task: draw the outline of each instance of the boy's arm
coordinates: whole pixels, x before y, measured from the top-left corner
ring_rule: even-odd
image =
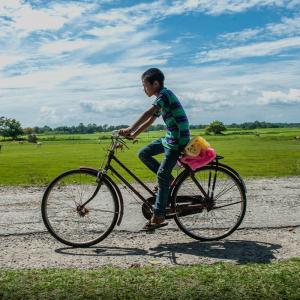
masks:
[[[134,132],[133,133],[131,136],[134,138],[140,134],[140,133],[144,131],[155,121],[157,117],[153,115],[145,122]]]
[[[150,118],[154,116],[158,109],[157,107],[153,105],[143,113],[140,117],[134,124],[127,128],[123,129],[122,129],[118,132],[122,135],[127,135],[137,130],[139,127],[140,126],[149,120]],[[150,126],[154,121],[156,117],[154,117],[154,120],[147,126]]]

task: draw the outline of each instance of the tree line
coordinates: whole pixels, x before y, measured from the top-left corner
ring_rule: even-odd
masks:
[[[77,126],[61,126],[53,128],[46,126],[41,127],[25,128],[26,132],[30,131],[36,133],[54,133],[79,134],[84,134],[100,132],[109,132],[130,126],[126,124],[120,125],[113,125],[103,124],[105,125],[89,124],[85,125],[81,123]],[[257,121],[253,122],[247,122],[239,124],[235,123],[227,124],[223,126],[229,129],[235,128],[249,130],[249,129],[270,128],[296,127],[300,127],[300,123],[278,123],[262,122]],[[151,125],[146,131],[156,131],[165,129],[165,125],[161,124],[157,124],[155,125]],[[211,124],[200,124],[196,125],[191,123],[190,129],[203,129],[207,128]],[[218,121],[219,122],[223,124],[222,122]],[[211,122],[214,123],[215,121]]]
[[[46,125],[42,127],[34,126],[36,127],[29,127],[23,128],[20,122],[15,119],[11,118],[0,117],[0,136],[6,137],[14,139],[21,135],[44,134],[50,133],[55,134],[90,134],[100,132],[109,132],[123,128],[129,126],[125,124],[119,125],[110,125],[106,124],[102,125],[99,125],[92,123],[85,125],[82,123],[76,126],[61,126],[52,128],[52,127]],[[300,123],[272,123],[263,121],[263,122],[258,121],[252,122],[245,122],[240,124],[234,123],[229,124],[225,125],[221,122],[216,120],[209,124],[190,125],[190,129],[205,129],[209,133],[219,133],[228,129],[236,128],[241,129],[248,129],[271,128],[294,127],[300,127]],[[165,125],[158,124],[156,125],[151,125],[146,131],[156,131],[165,129]]]

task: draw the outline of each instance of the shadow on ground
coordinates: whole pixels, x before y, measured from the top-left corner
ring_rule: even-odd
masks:
[[[67,247],[56,249],[55,252],[63,255],[82,256],[99,256],[104,257],[119,256],[148,256],[148,258],[167,258],[172,264],[183,265],[185,264],[180,261],[184,261],[184,255],[195,256],[195,263],[201,263],[201,258],[217,258],[217,259],[230,261],[241,264],[252,263],[268,263],[275,259],[276,259],[275,254],[276,250],[280,249],[282,245],[255,241],[235,240],[229,241],[207,242],[206,243],[200,242],[176,243],[160,244],[156,247],[145,250],[137,248],[113,247],[100,247],[78,248]]]

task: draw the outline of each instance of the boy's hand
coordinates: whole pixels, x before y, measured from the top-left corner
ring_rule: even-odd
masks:
[[[123,136],[127,136],[131,134],[132,130],[131,127],[127,127],[129,128],[120,129],[119,132],[119,134]]]
[[[134,132],[130,134],[130,136],[132,139],[136,139],[136,138],[138,135],[138,133],[136,132]]]

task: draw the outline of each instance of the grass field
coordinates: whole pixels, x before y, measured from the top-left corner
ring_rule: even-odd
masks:
[[[38,138],[43,143],[41,147],[35,144],[1,141],[2,149],[0,153],[0,185],[44,185],[64,170],[76,168],[83,165],[98,168],[105,155],[105,150],[111,141],[103,137],[109,137],[109,133],[100,133],[85,135],[43,135]],[[268,129],[240,131],[232,130],[221,136],[204,136],[217,151],[218,154],[225,156],[224,162],[234,168],[244,177],[263,177],[300,175],[300,141],[294,138],[300,135],[300,128],[279,128],[275,129]],[[155,181],[155,176],[139,160],[137,154],[140,148],[155,139],[165,135],[163,130],[159,132],[147,132],[140,135],[139,143],[134,144],[128,142],[129,149],[118,153],[118,157],[144,181]],[[192,130],[192,135],[204,135],[202,130]],[[102,136],[101,142],[97,139]],[[161,159],[161,155],[156,158]],[[130,181],[132,179],[126,176]]]
[[[254,264],[238,265],[222,263],[211,265],[202,265],[182,267],[171,267],[158,269],[149,267],[125,269],[108,267],[96,270],[60,269],[28,270],[0,270],[0,299],[273,299],[300,299],[300,259],[294,259],[290,260],[268,264]]]

